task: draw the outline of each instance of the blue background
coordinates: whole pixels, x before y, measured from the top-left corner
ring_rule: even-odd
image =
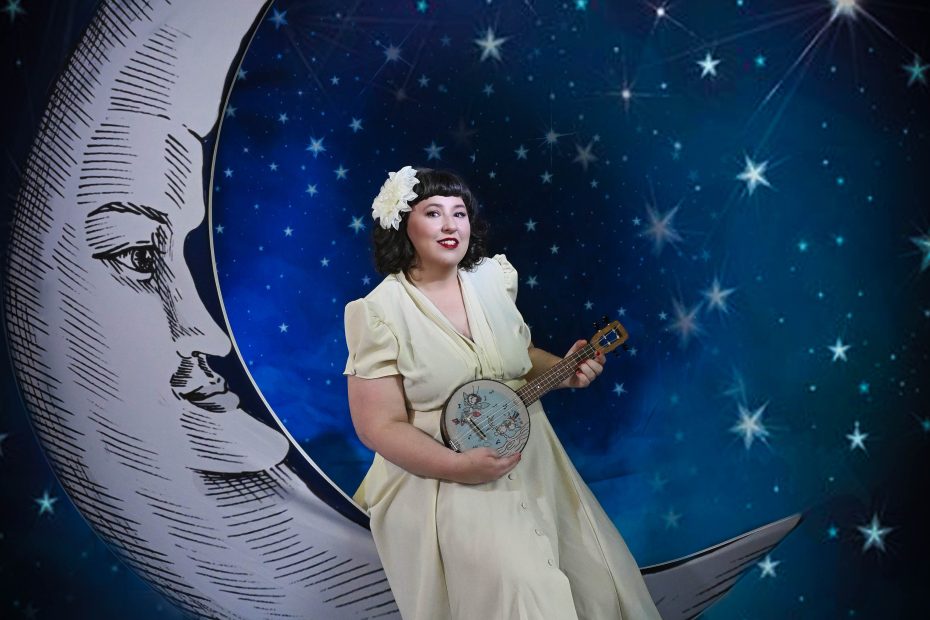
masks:
[[[491,253],[504,252],[521,274],[518,302],[537,345],[561,356],[576,339],[589,337],[604,313],[626,325],[635,354],[610,359],[604,375],[588,389],[546,395],[543,403],[566,449],[643,566],[680,557],[789,514],[804,511],[804,521],[762,566],[754,567],[706,618],[926,617],[930,606],[917,592],[928,584],[927,452],[930,447],[930,408],[927,404],[930,250],[928,122],[930,69],[926,5],[863,1],[849,14],[837,13],[829,0],[676,2],[663,6],[642,2],[469,2],[335,3],[277,2],[246,53],[218,135],[211,230],[223,303],[238,347],[259,390],[305,451],[350,495],[373,455],[354,437],[345,399],[342,307],[380,282],[370,255],[371,201],[389,172],[408,164],[455,169],[470,183],[492,228]],[[0,611],[4,616],[117,615],[166,618],[178,615],[117,561],[88,529],[61,491],[37,447],[8,369],[0,434],[3,515],[0,519]],[[92,11],[92,3],[26,4],[0,15],[3,44],[6,209],[11,209],[20,171],[49,89]],[[744,179],[750,166],[759,171],[755,185]],[[44,511],[38,497],[58,498]]]

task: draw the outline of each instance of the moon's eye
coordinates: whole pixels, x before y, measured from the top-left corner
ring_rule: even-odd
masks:
[[[150,275],[154,274],[158,252],[154,246],[138,246],[100,256],[99,258],[110,261],[139,273]]]

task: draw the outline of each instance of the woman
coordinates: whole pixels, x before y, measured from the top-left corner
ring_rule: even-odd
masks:
[[[529,330],[516,307],[517,273],[503,255],[485,258],[485,224],[476,216],[475,199],[465,184],[453,173],[407,167],[390,175],[373,204],[375,261],[385,279],[368,295],[345,306],[345,325],[349,356],[346,369],[350,410],[357,435],[377,455],[353,499],[371,514],[371,530],[390,585],[404,620],[578,619],[659,618],[635,562],[615,528],[571,464],[538,402],[530,407],[532,433],[522,454],[501,458],[489,447],[457,453],[443,446],[439,426],[442,406],[453,389],[471,379],[492,378],[517,388],[561,359],[532,345]],[[603,357],[584,362],[560,387],[585,387],[603,371]],[[586,343],[580,339],[568,354]]]

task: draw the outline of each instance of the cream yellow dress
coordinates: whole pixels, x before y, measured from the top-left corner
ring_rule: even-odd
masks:
[[[377,455],[353,498],[371,514],[371,531],[403,620],[599,620],[660,618],[635,561],[619,533],[574,468],[538,402],[530,407],[531,433],[520,462],[510,474],[488,484],[468,485],[414,475]],[[400,273],[387,276],[370,294],[345,306],[345,326],[349,355],[344,374],[368,378],[401,374],[410,423],[440,442],[439,419],[443,404],[453,389],[470,379],[493,378],[518,389],[531,366],[527,350],[531,334],[515,304],[518,276],[503,254],[482,261],[473,272],[458,270],[472,341],[460,334],[432,302]]]

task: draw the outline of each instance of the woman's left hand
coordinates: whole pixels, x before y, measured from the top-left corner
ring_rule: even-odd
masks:
[[[605,357],[601,352],[597,352],[595,358],[586,360],[577,366],[575,373],[560,383],[558,388],[586,388],[603,372],[603,368],[606,363]],[[576,351],[588,344],[588,340],[578,340],[569,350],[564,357],[572,355]]]

